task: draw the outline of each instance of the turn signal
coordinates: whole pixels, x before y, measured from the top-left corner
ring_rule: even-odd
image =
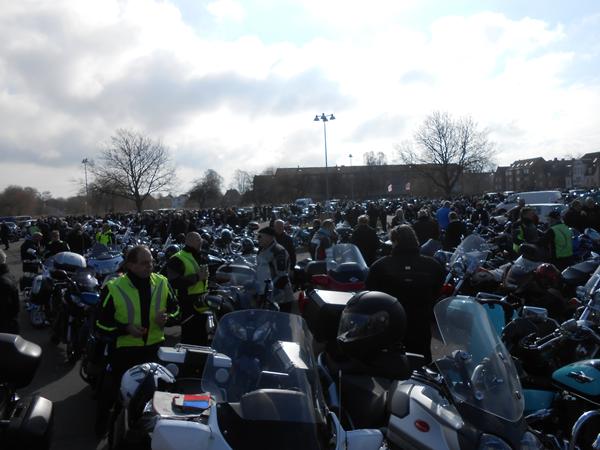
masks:
[[[419,431],[424,432],[428,432],[430,429],[430,427],[428,423],[422,420],[416,420],[415,422],[415,426]]]

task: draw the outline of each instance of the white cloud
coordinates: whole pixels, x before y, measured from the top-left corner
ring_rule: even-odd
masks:
[[[207,5],[207,9],[219,22],[223,22],[229,20],[236,22],[241,22],[245,19],[246,13],[241,3],[234,0],[217,0]]]
[[[69,178],[83,156],[93,158],[102,142],[120,127],[133,127],[163,140],[172,150],[180,172],[182,191],[209,167],[228,177],[238,168],[258,173],[266,166],[312,166],[324,163],[322,124],[313,123],[314,114],[335,113],[338,119],[328,125],[329,162],[348,165],[350,152],[358,165],[365,151],[385,151],[393,161],[393,145],[410,137],[426,115],[439,108],[457,115],[470,114],[484,127],[489,127],[502,152],[497,159],[504,165],[519,157],[550,156],[596,150],[600,145],[597,112],[600,108],[600,88],[590,80],[575,82],[565,74],[581,60],[597,57],[597,47],[579,48],[568,45],[569,28],[533,18],[511,19],[499,12],[441,17],[422,28],[404,26],[400,16],[419,7],[418,2],[374,2],[370,8],[357,1],[292,2],[305,8],[315,32],[312,39],[271,42],[260,36],[244,35],[228,40],[205,37],[186,23],[179,9],[167,1],[145,0],[63,0],[49,4],[32,1],[12,2],[0,8],[0,154],[3,170],[20,170],[20,184],[42,185],[39,175],[44,172],[44,187],[64,196],[76,190],[60,180]],[[250,20],[252,5],[220,0],[205,6],[217,25]],[[44,157],[39,169],[32,170],[40,156]],[[7,176],[0,185],[19,181]],[[274,22],[293,19],[274,16]]]

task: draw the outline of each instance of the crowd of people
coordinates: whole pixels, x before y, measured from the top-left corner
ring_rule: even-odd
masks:
[[[39,220],[29,228],[27,237],[21,246],[21,258],[27,260],[30,249],[46,257],[65,251],[83,254],[95,243],[110,245],[116,242],[110,223],[118,221],[137,231],[142,230],[163,240],[170,235],[178,238],[183,247],[170,257],[162,273],[153,273],[153,256],[146,246],[133,246],[124,257],[123,274],[106,285],[102,291],[97,325],[98,331],[114,337],[114,349],[111,354],[110,369],[99,398],[97,421],[98,434],[104,433],[110,407],[116,396],[120,376],[133,365],[155,359],[157,347],[165,340],[164,327],[176,324],[181,325],[181,342],[205,346],[208,341],[205,312],[209,308],[203,301],[210,280],[202,235],[204,225],[233,227],[246,225],[253,220],[271,222],[258,229],[257,273],[260,280],[269,279],[279,294],[278,301],[283,311],[291,312],[294,298],[291,279],[297,256],[294,242],[286,230],[286,218],[302,213],[294,204],[280,209],[276,216],[267,206],[238,213],[235,209],[195,211],[180,211],[164,214],[109,215],[101,222],[88,217],[47,218]],[[494,220],[491,206],[479,199],[461,199],[453,201],[433,201],[422,198],[395,202],[340,203],[333,212],[318,206],[311,229],[310,253],[314,260],[324,259],[328,248],[337,242],[336,224],[344,222],[352,229],[350,241],[358,246],[369,268],[365,288],[392,294],[403,306],[409,319],[404,345],[407,351],[421,354],[431,361],[431,337],[430,324],[434,304],[442,286],[445,270],[437,260],[420,253],[420,247],[430,239],[439,241],[444,249],[453,249],[472,230],[479,226],[488,227]],[[515,253],[522,243],[533,244],[546,253],[548,260],[562,268],[569,263],[573,255],[571,227],[581,231],[587,227],[599,228],[600,208],[594,202],[574,200],[563,217],[558,211],[550,213],[548,229],[540,233],[536,213],[521,202],[506,214],[505,233],[510,235]],[[16,281],[9,273],[5,253],[0,250],[0,332],[18,332],[19,299]],[[390,254],[380,257],[381,233],[389,237],[392,249]],[[257,294],[265,294],[266,285],[260,285]]]

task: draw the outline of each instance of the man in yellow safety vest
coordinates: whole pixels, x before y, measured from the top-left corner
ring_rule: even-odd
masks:
[[[116,241],[115,237],[108,223],[103,223],[102,230],[97,233],[95,237],[98,243],[106,246],[115,245]]]
[[[208,334],[206,327],[207,315],[202,313],[208,312],[208,308],[204,303],[204,296],[207,291],[208,279],[208,260],[200,251],[204,242],[198,232],[191,232],[186,235],[184,248],[172,256],[167,262],[166,273],[171,286],[176,290],[182,312],[181,329],[181,342],[196,345],[207,345]]]
[[[122,375],[132,366],[156,360],[158,349],[165,339],[164,328],[168,322],[176,322],[179,312],[179,307],[166,278],[153,272],[153,260],[150,250],[145,246],[140,245],[132,248],[126,255],[125,265],[126,273],[120,277],[109,282],[101,294],[101,308],[96,326],[99,331],[116,337],[115,347],[109,357],[109,363],[98,398],[96,430],[98,435],[104,434],[110,409],[116,397]]]

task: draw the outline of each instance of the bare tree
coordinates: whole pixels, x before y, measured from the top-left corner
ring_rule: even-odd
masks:
[[[143,202],[153,193],[166,190],[173,185],[175,178],[175,169],[171,162],[168,149],[161,142],[152,140],[151,138],[130,130],[120,129],[111,138],[111,142],[102,152],[99,160],[91,166],[90,170],[95,176],[97,186],[106,193],[132,200],[139,212],[143,209]]]
[[[223,177],[215,171],[211,169],[207,169],[203,177],[196,180],[193,187],[189,192],[191,202],[196,203],[199,207],[215,206],[219,204],[223,196],[222,191]]]
[[[493,165],[494,147],[488,140],[486,131],[477,130],[477,125],[469,116],[455,120],[448,113],[435,112],[428,117],[415,135],[416,151],[410,143],[396,148],[402,163],[414,165],[414,169],[420,172],[444,192],[446,196],[450,196],[456,184],[465,172],[478,173],[491,169]]]
[[[237,169],[234,173],[232,182],[230,187],[238,191],[242,195],[251,190],[252,190],[253,180],[253,176],[249,173],[243,170]]]
[[[379,152],[375,153],[374,151],[364,152],[363,156],[364,164],[368,166],[372,166],[387,165],[387,156],[383,152]]]

